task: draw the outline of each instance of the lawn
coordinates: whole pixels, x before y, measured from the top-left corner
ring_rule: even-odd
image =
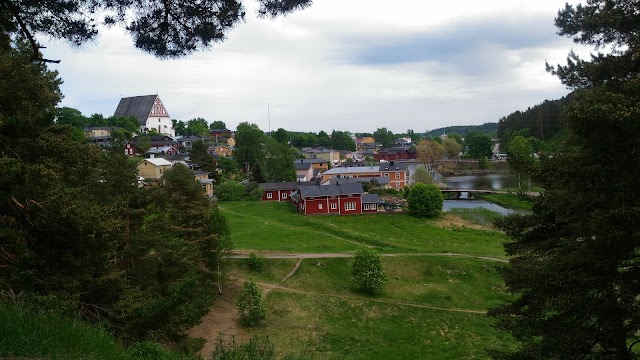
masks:
[[[349,273],[351,259],[305,259],[295,274],[279,285],[307,293],[299,294],[276,289],[267,294],[268,315],[264,326],[243,330],[239,337],[245,340],[254,335],[267,336],[281,354],[298,354],[311,350],[319,359],[487,359],[486,349],[494,347],[507,348],[516,346],[512,338],[492,328],[492,320],[480,312],[510,299],[496,271],[497,262],[488,260],[431,256],[383,257],[383,265],[389,276],[389,281],[383,293],[377,296],[366,296],[350,286]],[[252,274],[258,279],[287,273],[292,263],[276,260],[267,267],[269,275]],[[241,269],[245,275],[249,274],[243,260],[234,260],[234,269]],[[474,311],[469,313],[446,309]]]
[[[519,210],[532,211],[532,199],[516,194],[477,194],[477,198],[486,200],[501,206],[507,208],[515,210]]]
[[[272,253],[353,253],[364,246],[374,247],[381,254],[397,254],[381,258],[389,279],[384,291],[377,296],[368,296],[355,289],[349,281],[352,258],[267,259],[264,271],[257,273],[250,270],[245,259],[232,259],[230,273],[235,280],[252,278],[270,290],[266,296],[268,313],[265,323],[257,328],[236,330],[237,339],[243,343],[253,336],[267,336],[281,355],[313,352],[320,359],[485,359],[489,348],[509,349],[517,345],[510,336],[493,328],[493,320],[485,314],[486,310],[511,299],[498,272],[498,268],[505,265],[503,244],[508,238],[501,232],[464,226],[470,222],[451,214],[439,219],[420,219],[401,213],[394,213],[351,216],[303,216],[288,203],[266,202],[224,202],[219,204],[230,225],[232,240],[236,249],[267,255]],[[299,261],[301,265],[292,276],[284,280]],[[446,256],[445,253],[464,254],[469,257]],[[265,284],[279,284],[276,288]]]
[[[230,226],[232,240],[236,249],[247,249],[261,251],[296,252],[307,253],[325,253],[329,252],[350,253],[364,246],[371,246],[383,253],[457,253],[482,256],[504,257],[503,244],[507,239],[503,233],[462,227],[445,228],[439,225],[438,219],[426,220],[413,217],[406,214],[396,213],[349,216],[305,216],[296,212],[290,204],[274,202],[224,202],[219,205]]]

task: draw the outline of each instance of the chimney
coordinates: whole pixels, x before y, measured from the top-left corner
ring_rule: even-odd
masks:
[[[151,153],[150,155],[150,159],[153,159],[155,156],[155,154]]]
[[[394,166],[394,161],[390,161],[390,166]]]

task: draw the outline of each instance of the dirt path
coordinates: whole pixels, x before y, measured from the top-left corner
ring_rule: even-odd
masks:
[[[204,358],[209,358],[215,349],[216,344],[218,337],[229,342],[233,337],[238,342],[242,343],[246,340],[241,328],[238,323],[237,311],[235,301],[241,291],[245,279],[235,277],[231,277],[223,290],[223,294],[218,297],[208,313],[201,320],[200,324],[190,329],[187,333],[188,336],[194,338],[202,338],[206,340],[205,344],[199,354]],[[287,280],[295,274],[304,259],[300,258],[289,273],[276,284],[262,283],[257,283],[263,290],[265,296],[274,289],[287,289],[278,285]]]
[[[223,292],[210,309],[209,313],[203,317],[201,323],[189,330],[186,334],[193,338],[202,338],[206,340],[205,344],[199,355],[206,359],[210,357],[215,348],[218,338],[228,341],[234,338],[236,342],[243,343],[249,339],[249,335],[239,326],[235,304],[235,300],[240,292],[245,279],[231,276],[225,287]],[[265,295],[275,290],[311,296],[328,297],[357,300],[365,302],[372,302],[393,305],[460,313],[477,314],[486,314],[486,310],[449,308],[387,300],[358,297],[340,294],[318,293],[287,287],[280,285],[295,274],[305,259],[329,258],[343,258],[352,257],[352,254],[344,254],[335,253],[331,254],[265,254],[266,258],[290,258],[298,260],[291,270],[276,284],[260,282],[256,283],[263,289]],[[460,254],[448,254],[383,254],[383,256],[453,256],[470,257],[502,262],[506,260],[487,257],[483,257]],[[234,253],[234,257],[249,257],[243,252]]]
[[[241,259],[248,258],[250,253],[258,253],[266,258],[279,259],[310,259],[333,258],[351,258],[355,255],[351,253],[288,253],[264,252],[249,250],[238,250],[232,252],[231,258]],[[499,258],[456,253],[387,253],[379,255],[385,257],[424,256],[457,257],[466,258],[472,258],[486,260],[490,261],[507,263],[509,260]]]

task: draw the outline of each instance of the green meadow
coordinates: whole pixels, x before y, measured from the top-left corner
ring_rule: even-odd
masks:
[[[268,258],[263,272],[256,273],[250,270],[245,259],[233,259],[230,272],[237,281],[252,278],[268,291],[266,297],[268,313],[265,323],[255,329],[238,328],[235,334],[238,340],[245,341],[254,336],[268,337],[280,354],[306,354],[303,358],[326,359],[488,359],[487,350],[493,348],[509,349],[518,346],[513,338],[496,330],[485,311],[510,299],[498,270],[507,263],[502,244],[508,240],[503,233],[490,229],[473,228],[459,215],[447,215],[447,219],[457,217],[460,221],[448,224],[441,219],[419,219],[400,213],[353,216],[306,216],[299,214],[287,203],[226,202],[219,205],[229,222],[235,249],[269,256],[274,253],[311,254],[319,258],[291,259]],[[381,254],[384,267],[389,279],[383,292],[375,296],[363,294],[349,282],[352,258],[333,258],[329,255],[350,254],[365,246],[373,247]],[[468,256],[448,256],[452,254],[460,254]]]
[[[219,205],[230,225],[232,241],[236,249],[300,253],[352,253],[364,246],[370,246],[382,253],[457,253],[478,256],[505,257],[502,244],[508,239],[502,233],[459,226],[443,227],[438,219],[432,220],[419,219],[406,214],[396,213],[347,216],[305,216],[297,212],[289,203],[267,202],[224,202]]]

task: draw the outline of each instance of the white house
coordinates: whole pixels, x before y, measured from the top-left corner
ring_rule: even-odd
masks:
[[[143,96],[127,97],[121,99],[114,114],[115,117],[133,117],[138,120],[140,132],[145,132],[154,129],[159,133],[168,135],[174,138],[175,132],[171,119],[168,113],[162,103],[158,95],[147,95]]]

